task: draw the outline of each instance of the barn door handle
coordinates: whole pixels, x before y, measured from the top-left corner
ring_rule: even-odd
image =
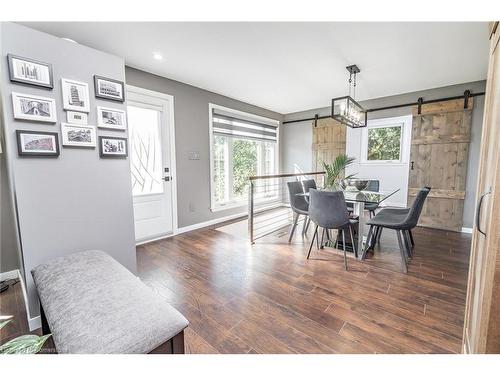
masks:
[[[414,161],[411,161],[411,170],[414,170]]]
[[[480,199],[479,200],[477,209],[476,214],[476,227],[478,231],[486,237],[486,233],[480,229],[480,217],[482,204],[485,197],[487,195],[491,193],[491,188],[489,191],[481,195]]]

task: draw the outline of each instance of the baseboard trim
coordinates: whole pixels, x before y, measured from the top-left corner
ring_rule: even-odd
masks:
[[[174,235],[180,234],[200,229],[214,225],[227,221],[245,217],[248,215],[245,211],[244,213],[240,213],[222,217],[220,218],[215,219],[202,222],[188,226],[183,227],[179,228],[175,231]]]
[[[29,328],[31,332],[40,328],[41,328],[41,318],[39,314],[38,316],[37,316],[33,318],[28,318],[28,322]]]
[[[7,271],[7,272],[0,273],[0,281],[3,281],[11,279],[15,279],[20,278],[20,273],[18,269],[14,269],[16,270]]]
[[[466,227],[462,227],[461,230],[462,233],[465,233],[472,234],[473,230],[473,228]]]

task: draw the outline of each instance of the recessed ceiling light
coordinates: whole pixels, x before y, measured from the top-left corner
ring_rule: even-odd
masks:
[[[163,56],[159,53],[156,52],[154,53],[153,54],[154,59],[158,60],[162,60],[163,58]]]
[[[73,43],[78,44],[75,40],[68,38],[60,38],[62,39]]]

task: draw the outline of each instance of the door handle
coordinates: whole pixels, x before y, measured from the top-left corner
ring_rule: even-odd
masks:
[[[478,202],[478,204],[476,214],[476,227],[478,231],[486,237],[486,233],[480,229],[480,219],[482,204],[484,199],[487,195],[491,193],[491,188],[490,190],[482,194]]]
[[[168,182],[172,180],[173,179],[169,176],[167,176],[163,178],[164,180],[164,181]]]

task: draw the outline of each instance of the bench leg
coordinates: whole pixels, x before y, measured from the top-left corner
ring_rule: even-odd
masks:
[[[172,354],[183,354],[185,353],[184,340],[184,331],[182,331],[179,333],[171,339],[172,345],[171,344],[172,350]]]
[[[50,334],[51,332],[42,306],[40,302],[40,313],[42,329],[42,334],[45,335]]]
[[[185,354],[184,341],[184,332],[182,331],[150,352],[149,354]]]

